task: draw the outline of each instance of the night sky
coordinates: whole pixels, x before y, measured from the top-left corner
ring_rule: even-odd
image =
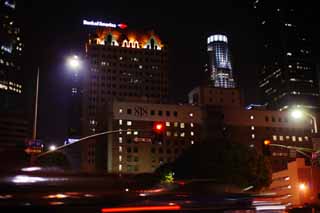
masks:
[[[206,37],[213,33],[224,33],[228,35],[230,48],[232,56],[233,70],[237,80],[244,93],[246,103],[259,103],[259,99],[257,81],[259,52],[258,47],[260,35],[256,28],[254,16],[249,9],[248,1],[233,1],[229,0],[217,1],[191,1],[180,1],[183,3],[172,5],[173,1],[112,1],[108,0],[102,1],[92,0],[64,1],[18,0],[18,20],[20,24],[25,45],[23,65],[27,81],[27,95],[31,95],[34,89],[34,83],[36,68],[39,67],[41,72],[40,84],[38,137],[47,140],[62,140],[66,134],[66,122],[69,92],[68,87],[71,75],[65,65],[65,58],[71,54],[84,55],[84,44],[87,38],[86,27],[82,25],[82,19],[119,23],[126,23],[131,29],[154,30],[169,47],[170,73],[170,95],[182,103],[186,101],[188,91],[200,84],[203,78],[203,66],[206,62]],[[305,20],[305,28],[312,36],[316,57],[319,58],[319,34],[318,30],[320,18],[313,4],[308,4],[303,11],[301,18]],[[32,104],[29,97],[28,107]]]

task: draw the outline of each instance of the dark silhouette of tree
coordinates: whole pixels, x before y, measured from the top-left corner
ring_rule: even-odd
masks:
[[[210,178],[218,183],[234,185],[243,188],[251,186],[256,190],[266,187],[271,183],[271,166],[269,160],[267,159],[254,148],[238,143],[234,143],[225,139],[218,139],[214,141],[205,141],[192,146],[173,163],[163,165],[156,170],[156,173],[162,177],[172,170],[176,179],[193,179]]]

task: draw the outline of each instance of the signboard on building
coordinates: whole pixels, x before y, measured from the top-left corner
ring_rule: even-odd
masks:
[[[40,153],[44,150],[43,149],[44,146],[42,141],[37,139],[27,139],[26,142],[26,147],[25,152],[29,154]]]

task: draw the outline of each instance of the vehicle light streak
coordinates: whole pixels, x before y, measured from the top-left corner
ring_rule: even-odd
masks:
[[[127,212],[142,211],[163,211],[180,210],[181,208],[181,206],[177,205],[171,205],[169,206],[142,206],[126,207],[108,208],[102,208],[101,211],[103,213],[123,212]]]

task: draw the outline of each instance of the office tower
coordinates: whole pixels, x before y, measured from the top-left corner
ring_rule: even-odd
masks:
[[[124,29],[117,29],[109,27],[98,29],[96,34],[91,35],[86,44],[86,53],[89,65],[89,70],[84,82],[83,97],[83,129],[84,135],[95,133],[99,126],[97,116],[105,110],[105,105],[113,100],[128,101],[143,101],[151,103],[162,103],[166,100],[168,93],[168,68],[167,51],[166,47],[157,35],[153,32],[147,33],[141,33]]]
[[[208,36],[207,41],[207,49],[209,57],[209,69],[208,67],[209,75],[209,84],[215,87],[226,88],[235,88],[235,82],[233,77],[231,59],[230,53],[228,45],[228,41],[227,36],[218,34]]]
[[[291,106],[298,105],[311,109],[317,108],[319,104],[319,89],[315,65],[312,60],[312,51],[310,38],[302,28],[303,24],[303,20],[299,14],[299,9],[302,5],[297,5],[296,2],[286,0],[277,2],[255,0],[251,6],[252,6],[256,16],[259,32],[261,32],[263,39],[261,54],[261,63],[259,87],[260,87],[264,101],[270,108],[279,109],[284,109]]]

